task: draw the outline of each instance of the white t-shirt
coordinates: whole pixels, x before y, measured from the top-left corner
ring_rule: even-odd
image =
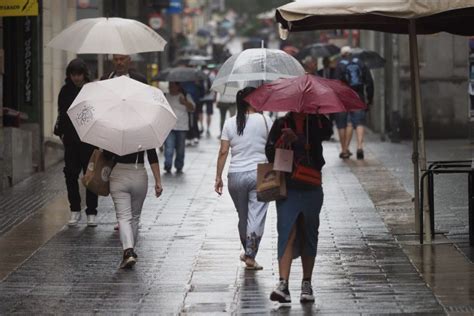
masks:
[[[222,132],[221,140],[227,140],[230,142],[231,154],[231,159],[228,173],[251,171],[258,169],[256,164],[266,162],[265,148],[267,137],[267,130],[264,119],[265,118],[269,132],[273,123],[267,115],[263,115],[259,113],[253,113],[248,115],[246,124],[244,130],[243,135],[238,135],[237,128],[236,116],[231,117],[225,121]]]
[[[179,100],[179,98],[183,95],[181,94],[174,95],[168,94],[166,94],[166,97],[177,118],[177,121],[175,126],[172,130],[183,131],[188,131],[189,129],[188,111],[185,105],[181,104]],[[189,95],[186,96],[186,97],[188,101],[192,103],[194,106],[194,103]]]

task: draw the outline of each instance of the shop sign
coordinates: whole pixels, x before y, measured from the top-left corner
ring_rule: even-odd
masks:
[[[38,16],[38,0],[0,0],[0,16],[8,17],[9,16]]]
[[[183,9],[182,0],[170,0],[169,7],[166,9],[166,13],[169,14],[178,14],[182,13]]]

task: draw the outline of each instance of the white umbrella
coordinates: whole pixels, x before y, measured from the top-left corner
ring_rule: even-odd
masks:
[[[167,136],[176,123],[176,117],[165,97],[161,90],[132,79],[126,76],[89,83],[83,87],[67,112],[81,140],[114,153],[121,156],[139,151],[160,147],[164,142]]]
[[[138,21],[130,19],[101,17],[99,18],[91,18],[78,20],[62,31],[49,42],[46,46],[73,52],[79,54],[117,54],[128,55],[143,52],[163,51],[167,42],[157,33],[153,29]]]
[[[218,72],[211,88],[219,93],[229,95],[235,95],[237,91],[247,86],[258,86],[267,81],[272,81],[281,78],[288,78],[303,75],[305,72],[302,66],[295,58],[281,50],[261,48],[247,49],[238,54],[232,56],[224,62]]]

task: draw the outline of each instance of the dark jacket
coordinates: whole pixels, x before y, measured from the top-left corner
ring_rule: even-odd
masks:
[[[146,77],[139,73],[131,70],[129,70],[129,74],[130,78],[141,82],[145,84],[148,84]],[[100,79],[101,80],[109,79],[114,77],[115,73],[116,72],[110,72],[108,73],[103,75]]]
[[[330,138],[332,134],[332,125],[330,121],[326,116],[322,115],[309,114],[307,117],[309,122],[309,127],[308,131],[309,137],[309,163],[307,160],[307,153],[305,149],[306,139],[306,132],[305,135],[298,135],[298,140],[292,144],[292,149],[294,152],[294,161],[296,162],[300,161],[311,167],[320,171],[325,163],[323,155],[323,150],[321,142]],[[296,125],[290,112],[287,115],[275,121],[269,133],[265,149],[267,158],[269,162],[274,162],[276,145],[282,134],[281,130],[286,127],[291,128],[294,132],[296,129]],[[287,172],[287,186],[291,188],[305,189],[309,186],[298,183],[291,180],[291,174]],[[306,122],[305,123],[304,130],[306,131]]]
[[[54,130],[54,134],[62,138],[62,140],[65,145],[72,144],[76,144],[81,142],[79,137],[67,113],[67,111],[74,100],[79,93],[82,88],[75,86],[71,79],[66,78],[64,87],[62,87],[58,97],[58,116]]]
[[[319,75],[321,77],[328,79],[335,79],[335,72],[336,72],[335,68],[330,67],[329,69],[328,67],[328,75],[327,73],[325,77],[325,70],[324,68],[317,71],[317,75]]]

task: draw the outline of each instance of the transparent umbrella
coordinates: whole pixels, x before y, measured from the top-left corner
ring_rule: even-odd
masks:
[[[218,72],[211,88],[219,93],[227,95],[235,95],[242,88],[248,86],[258,86],[265,82],[272,81],[276,79],[293,77],[303,75],[305,72],[300,63],[293,57],[281,50],[261,48],[254,48],[245,50],[238,54],[232,56],[225,61]]]

